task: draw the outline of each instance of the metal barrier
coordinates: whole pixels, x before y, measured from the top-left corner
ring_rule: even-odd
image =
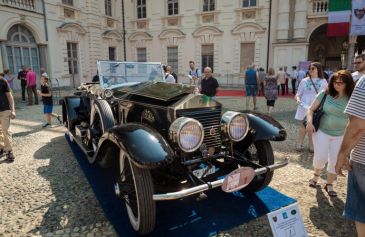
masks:
[[[59,102],[62,97],[62,94],[60,86],[59,81],[57,78],[53,78],[52,80],[50,77],[49,82],[49,84],[51,88],[52,92],[53,100],[53,104],[56,105],[60,104]]]

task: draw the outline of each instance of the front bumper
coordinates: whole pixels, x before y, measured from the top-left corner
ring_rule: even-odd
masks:
[[[183,190],[177,192],[161,194],[154,194],[153,196],[153,200],[156,201],[161,201],[174,200],[200,193],[204,191],[208,190],[222,186],[224,179],[220,179],[218,180],[197,186]],[[260,175],[274,170],[286,166],[288,163],[288,158],[283,161],[275,164],[260,168],[256,169],[255,170],[255,175]]]

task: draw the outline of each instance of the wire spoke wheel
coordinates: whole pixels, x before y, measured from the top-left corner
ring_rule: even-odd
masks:
[[[260,165],[257,148],[254,144],[251,144],[248,149],[247,152],[247,156],[249,157],[250,161],[258,165]]]
[[[111,109],[109,103],[104,100],[95,100],[94,104],[95,112],[93,121],[91,122],[90,129],[92,132],[91,143],[92,149],[93,147],[94,152],[96,152],[98,146],[99,138],[108,130],[114,126],[114,117]]]
[[[91,141],[92,147],[94,151],[94,153],[97,149],[98,143],[100,137],[103,133],[103,126],[101,118],[100,113],[96,113],[94,119],[93,123],[91,126],[91,131],[93,131],[93,135]]]
[[[274,164],[274,156],[272,148],[270,142],[266,140],[262,140],[264,141],[257,141],[252,144],[251,145],[248,149],[246,153],[247,158],[252,162],[256,164],[261,167]],[[252,182],[246,187],[241,191],[244,191],[255,192],[260,190],[266,187],[271,182],[273,175],[273,171],[272,171],[256,176]]]

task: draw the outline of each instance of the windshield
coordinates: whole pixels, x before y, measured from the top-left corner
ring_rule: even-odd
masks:
[[[135,85],[140,83],[149,81],[151,82],[164,81],[162,69],[162,64],[157,62],[129,62],[107,61],[98,61],[97,63],[100,83],[101,87],[110,89],[118,87]]]

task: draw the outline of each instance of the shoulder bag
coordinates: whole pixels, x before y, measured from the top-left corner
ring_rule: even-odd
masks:
[[[310,80],[313,86],[316,93],[317,95],[318,93],[318,91],[312,79],[312,78],[309,77]]]
[[[326,99],[327,94],[325,93],[321,101],[319,106],[313,113],[312,119],[312,123],[315,129],[315,131],[319,131],[318,130],[320,124],[320,120],[323,114],[324,114],[323,107],[324,103]],[[303,124],[305,128],[307,125],[307,117],[305,117],[303,121]]]

